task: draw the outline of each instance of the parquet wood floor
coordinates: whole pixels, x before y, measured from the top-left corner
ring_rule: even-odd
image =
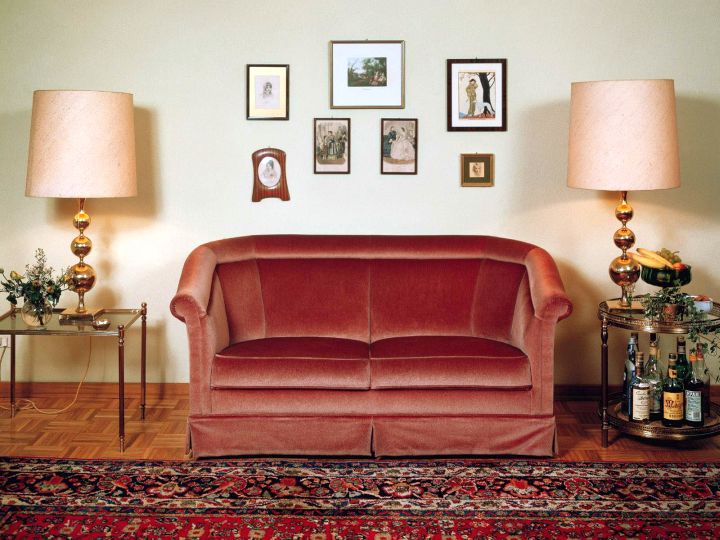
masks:
[[[0,456],[136,459],[190,459],[185,453],[186,416],[188,409],[187,385],[148,385],[146,420],[141,422],[139,411],[139,388],[137,384],[126,384],[126,449],[123,454],[119,450],[117,431],[117,390],[114,384],[85,384],[73,409],[56,416],[48,416],[32,410],[22,410],[12,420],[8,410],[0,410]],[[601,448],[597,404],[593,401],[557,401],[555,405],[560,451],[557,460],[606,461],[714,461],[720,460],[720,437],[677,443],[647,441],[622,435],[610,430],[610,446],[606,449]],[[18,385],[18,396],[32,398],[40,408],[62,408],[71,401],[75,391],[74,384],[47,384]],[[0,406],[8,406],[8,386],[3,383],[0,387]]]

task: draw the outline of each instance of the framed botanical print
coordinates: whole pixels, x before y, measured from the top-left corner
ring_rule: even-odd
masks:
[[[314,174],[350,174],[350,118],[314,118]]]
[[[289,120],[289,65],[247,65],[246,111],[248,120]]]
[[[404,41],[330,41],[330,108],[404,108]]]
[[[447,131],[507,131],[507,59],[477,60],[449,59],[447,63]]]
[[[418,119],[398,118],[382,118],[381,123],[381,139],[380,143],[381,153],[381,174],[417,174],[418,125]]]
[[[461,154],[461,186],[468,187],[490,187],[494,185],[494,154]]]

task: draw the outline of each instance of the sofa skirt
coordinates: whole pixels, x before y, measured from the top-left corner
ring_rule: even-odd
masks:
[[[336,416],[192,416],[188,418],[190,442],[194,457],[205,457],[251,455],[406,456],[459,455],[502,455],[553,456],[557,451],[556,425],[554,416],[540,417],[507,416],[406,417],[362,416],[347,417]]]

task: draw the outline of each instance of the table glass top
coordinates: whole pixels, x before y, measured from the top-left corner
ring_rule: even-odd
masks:
[[[110,321],[110,325],[104,330],[92,328],[91,321],[73,321],[72,324],[60,321],[60,315],[64,309],[56,308],[50,321],[45,327],[41,328],[28,326],[23,320],[19,310],[10,310],[0,316],[0,334],[11,335],[85,335],[118,336],[118,326],[122,325],[126,328],[130,327],[142,314],[142,309],[108,309],[102,310],[95,319],[106,319]]]
[[[648,332],[687,334],[691,328],[703,325],[707,328],[712,329],[720,326],[720,304],[713,302],[712,310],[708,313],[704,314],[699,321],[691,321],[685,318],[674,321],[650,320],[645,318],[642,308],[632,310],[612,307],[619,299],[612,299],[600,303],[598,311],[598,318],[607,320],[609,324],[623,328]]]

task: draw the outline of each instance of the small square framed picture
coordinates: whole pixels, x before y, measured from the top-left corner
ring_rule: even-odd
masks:
[[[350,174],[350,118],[314,118],[314,174]]]
[[[259,65],[247,65],[246,90],[246,111],[248,120],[289,120],[289,65]]]
[[[404,41],[364,41],[330,41],[330,108],[404,108]]]
[[[461,154],[461,186],[468,187],[492,187],[494,184],[494,154],[479,154]]]
[[[447,64],[447,131],[507,131],[507,59],[448,59]]]
[[[381,174],[417,174],[418,126],[418,120],[406,118],[381,118],[381,139],[380,143],[381,155]]]

